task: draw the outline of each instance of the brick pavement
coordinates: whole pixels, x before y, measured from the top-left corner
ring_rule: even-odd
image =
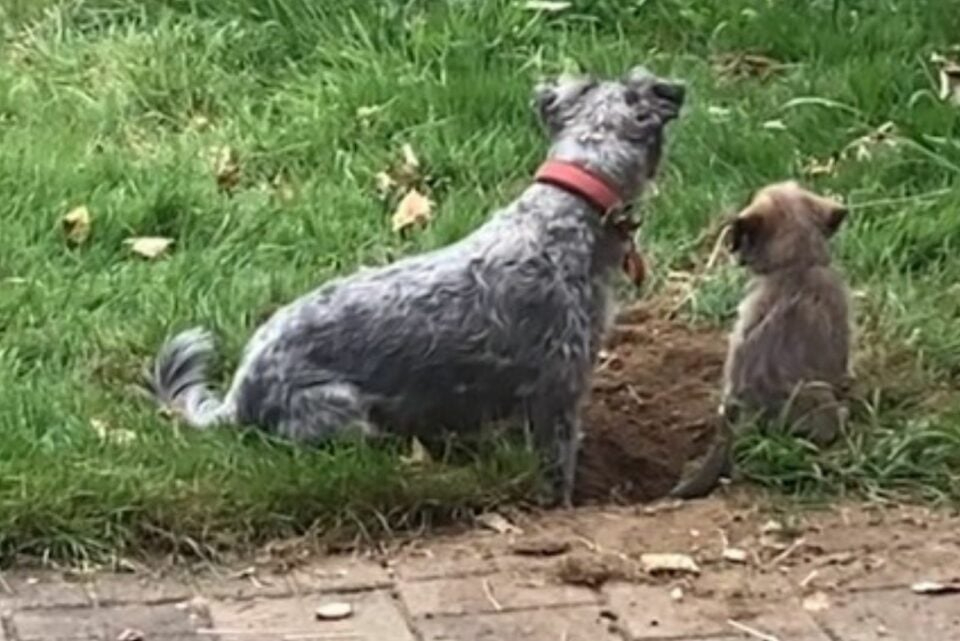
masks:
[[[511,555],[510,536],[480,533],[431,541],[385,561],[329,556],[281,574],[262,567],[255,572],[163,578],[148,576],[97,574],[69,580],[54,572],[7,571],[0,600],[4,641],[134,641],[138,639],[172,641],[685,641],[752,639],[766,641],[955,641],[960,639],[960,595],[927,596],[913,593],[909,585],[919,579],[960,579],[960,555],[948,533],[956,524],[949,520],[938,529],[893,536],[890,548],[871,547],[878,556],[889,556],[890,563],[861,563],[878,581],[843,575],[854,563],[816,544],[789,566],[750,561],[744,564],[715,561],[706,546],[693,547],[704,570],[699,577],[642,578],[628,582],[612,580],[595,589],[562,583],[555,572],[560,558]],[[578,516],[562,534],[602,529],[590,521],[603,517],[603,528],[614,520],[630,540],[647,537],[634,512]],[[333,601],[350,603],[353,615],[338,621],[317,621],[316,607]],[[814,607],[804,601],[814,585],[824,589]],[[895,559],[925,559],[918,567]]]

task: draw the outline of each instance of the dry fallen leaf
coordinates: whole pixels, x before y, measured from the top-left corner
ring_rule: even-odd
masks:
[[[511,551],[515,554],[522,556],[556,556],[567,553],[572,547],[570,541],[562,538],[557,538],[546,536],[526,539],[517,542],[511,547]]]
[[[404,170],[412,174],[417,172],[420,166],[420,162],[413,150],[412,146],[408,143],[404,143],[401,148],[404,161]]]
[[[764,79],[775,73],[784,69],[789,66],[776,60],[762,55],[745,53],[727,53],[714,56],[712,60],[715,71],[720,75],[732,77],[757,77]]]
[[[783,524],[779,521],[773,520],[769,520],[761,526],[760,530],[762,534],[778,534],[783,533],[785,529]]]
[[[400,457],[402,462],[409,465],[423,465],[431,463],[432,459],[429,453],[420,440],[415,437],[411,438],[411,451],[409,455]]]
[[[231,191],[239,184],[241,171],[237,152],[232,148],[225,145],[214,150],[212,154],[212,160],[213,170],[218,187],[223,191]]]
[[[209,126],[210,122],[209,118],[202,114],[196,114],[191,117],[189,123],[189,127],[195,130],[200,131],[206,130]]]
[[[137,436],[135,432],[129,430],[111,427],[104,421],[95,418],[90,420],[90,425],[101,441],[118,445],[126,445],[131,443],[136,440]]]
[[[690,555],[683,554],[669,553],[648,553],[641,555],[640,560],[641,566],[645,572],[651,574],[674,573],[679,573],[700,574],[700,568]]]
[[[74,245],[79,245],[84,243],[89,238],[91,231],[91,217],[87,206],[78,206],[67,213],[62,219],[63,228],[68,242]]]
[[[931,61],[939,66],[939,83],[938,96],[941,100],[951,102],[953,105],[960,106],[960,63],[950,59],[940,54],[932,54]]]
[[[377,190],[381,196],[385,196],[391,192],[397,185],[397,182],[387,172],[381,171],[375,175],[376,186]]]
[[[372,118],[383,110],[383,105],[376,105],[372,106],[364,106],[358,107],[355,113],[358,120],[365,126],[369,126]]]
[[[432,203],[428,198],[415,189],[410,189],[401,201],[392,217],[392,227],[394,232],[402,232],[414,226],[428,223],[431,219]]]
[[[684,597],[684,591],[682,587],[678,586],[671,590],[670,595],[671,599],[676,602],[682,601]]]
[[[745,550],[737,548],[727,548],[723,550],[722,555],[723,559],[733,563],[737,563],[741,564],[746,563],[748,559],[748,555]]]
[[[343,602],[332,602],[320,606],[316,609],[315,614],[316,620],[333,621],[349,618],[353,613],[353,608],[349,603]]]
[[[118,634],[116,641],[145,641],[146,637],[145,633],[139,629],[127,628]]]
[[[944,583],[933,581],[922,581],[911,584],[911,589],[915,594],[932,595],[955,594],[960,593],[960,583],[952,582]]]
[[[714,105],[710,105],[712,106],[708,106],[707,111],[710,116],[717,120],[723,120],[728,118],[732,114],[732,110],[728,108]]]
[[[805,164],[802,170],[805,175],[811,177],[830,175],[834,174],[836,170],[836,161],[834,157],[830,157],[825,160],[821,160],[816,158],[810,158]]]
[[[817,591],[806,597],[802,600],[802,605],[805,610],[811,612],[820,612],[829,609],[831,606],[829,596],[825,593],[821,591]]]
[[[130,248],[135,253],[147,259],[155,259],[159,257],[167,251],[174,241],[172,239],[164,237],[132,237],[124,241]]]
[[[559,12],[568,9],[572,6],[572,3],[568,1],[554,0],[527,0],[523,5],[524,9],[531,10],[549,12]]]
[[[522,530],[513,524],[509,522],[506,518],[499,514],[494,512],[489,512],[478,515],[476,518],[478,524],[488,529],[501,534],[522,534]]]
[[[856,160],[860,161],[869,160],[873,155],[875,147],[895,147],[899,142],[893,122],[887,121],[869,133],[854,140],[847,145],[841,152],[842,158],[848,158],[852,153]]]
[[[270,184],[273,193],[277,198],[283,202],[289,202],[293,200],[295,196],[295,192],[290,182],[282,172],[275,175]]]

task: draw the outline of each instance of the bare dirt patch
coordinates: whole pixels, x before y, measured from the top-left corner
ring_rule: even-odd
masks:
[[[577,503],[648,501],[662,496],[679,480],[685,461],[704,453],[713,432],[726,341],[721,331],[693,327],[668,319],[653,306],[634,306],[620,314],[594,376],[593,395],[583,417],[585,435],[581,452],[576,497]]]

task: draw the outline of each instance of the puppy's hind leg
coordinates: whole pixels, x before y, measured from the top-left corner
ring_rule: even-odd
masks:
[[[785,407],[786,419],[792,433],[808,440],[821,448],[833,443],[840,435],[847,418],[847,410],[838,399],[833,387],[826,383],[818,382],[808,382],[799,385]]]
[[[326,383],[297,388],[290,393],[287,414],[277,425],[277,434],[295,441],[315,443],[341,437],[358,436],[364,438],[377,436],[378,432],[369,422],[367,409],[357,388],[351,384],[340,382],[326,382]]]

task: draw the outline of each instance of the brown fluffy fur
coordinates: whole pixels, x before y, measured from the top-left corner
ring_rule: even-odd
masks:
[[[685,498],[704,495],[714,488],[721,477],[732,472],[732,451],[736,424],[747,416],[769,421],[779,421],[793,433],[824,447],[838,438],[846,413],[840,397],[847,384],[851,336],[847,289],[838,273],[831,267],[828,241],[846,218],[847,208],[834,200],[812,193],[792,181],[769,185],[756,193],[729,226],[730,249],[753,276],[730,339],[723,380],[722,421],[717,437],[700,468],[674,488],[672,495]]]

